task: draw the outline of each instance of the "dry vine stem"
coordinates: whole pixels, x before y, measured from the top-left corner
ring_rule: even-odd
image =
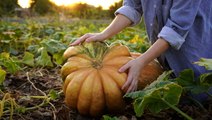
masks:
[[[26,74],[28,82],[30,83],[35,90],[39,91],[42,95],[47,96],[46,93],[45,94],[42,90],[38,89],[30,79],[29,76],[29,72],[26,73]]]
[[[12,120],[13,112],[14,114],[14,109],[19,107],[19,105],[15,102],[14,97],[13,99],[10,95],[10,93],[3,93],[2,91],[0,92],[4,94],[4,96],[2,100],[0,100],[0,119],[3,115],[4,114],[10,113],[10,120]],[[4,109],[5,103],[9,103],[10,105],[10,110],[8,110],[4,111]]]
[[[56,120],[56,114],[55,114],[57,110],[56,109],[54,105],[50,102],[50,98],[46,95],[47,94],[35,86],[33,82],[31,81],[29,76],[29,72],[26,73],[27,79],[27,81],[31,84],[34,89],[40,92],[43,96],[29,96],[32,98],[39,98],[37,99],[41,98],[44,99],[42,103],[40,105],[30,108],[31,110],[39,107],[43,106],[46,102],[52,106],[53,110],[52,113],[53,111],[53,119]]]

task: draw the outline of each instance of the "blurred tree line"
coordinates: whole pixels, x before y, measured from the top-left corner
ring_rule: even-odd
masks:
[[[15,13],[15,8],[19,7],[18,2],[17,4],[18,0],[0,0],[0,17],[4,15],[11,15]]]
[[[54,15],[61,14],[73,17],[89,19],[99,19],[111,17],[114,17],[114,14],[115,10],[119,8],[122,4],[123,0],[114,4],[110,6],[109,10],[103,10],[101,6],[97,7],[84,3],[79,3],[69,6],[58,6],[48,0],[32,0],[30,8],[27,9],[32,16],[49,15]],[[17,15],[17,10],[21,10],[21,8],[18,4],[18,0],[0,0],[0,17],[7,16],[13,16]]]

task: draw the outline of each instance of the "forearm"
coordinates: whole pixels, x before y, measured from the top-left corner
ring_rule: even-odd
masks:
[[[156,58],[158,57],[169,48],[170,45],[169,44],[166,40],[160,38],[160,39],[157,40],[147,51],[138,58],[139,60],[139,61],[143,62],[144,65],[148,64],[150,62]]]
[[[105,34],[105,38],[109,38],[120,32],[122,30],[127,27],[131,24],[132,24],[132,21],[130,19],[123,15],[119,14],[118,14],[112,22],[105,30],[101,32],[104,36]]]

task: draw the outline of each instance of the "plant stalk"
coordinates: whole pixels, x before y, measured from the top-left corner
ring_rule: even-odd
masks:
[[[176,106],[172,105],[164,99],[161,100],[168,105],[168,106],[176,111],[188,120],[193,120],[193,118],[192,118],[178,108]]]

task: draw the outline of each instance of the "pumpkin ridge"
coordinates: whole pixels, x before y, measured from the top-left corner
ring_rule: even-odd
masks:
[[[103,101],[103,103],[104,103],[106,102],[104,94],[104,90],[102,82],[102,79],[100,75],[99,70],[96,70],[96,77],[94,78],[94,82],[95,82],[93,85],[92,89],[92,93],[91,102],[89,103],[91,103],[89,107],[90,109],[89,110],[89,114],[94,115],[92,114],[93,112],[93,107],[92,109],[93,102],[95,105],[94,100],[94,99],[96,96],[95,95],[97,94],[94,94],[95,89],[94,88],[95,83],[96,83],[95,81],[98,80],[100,84],[99,86],[100,86],[101,91],[99,92],[102,92],[102,96],[101,97]],[[103,104],[103,107],[98,107],[103,109],[101,111],[105,108],[105,105]],[[94,116],[96,116],[95,114]]]
[[[62,66],[61,70],[61,74],[63,81],[65,77],[66,78],[68,74],[69,74],[80,69],[84,68],[88,68],[92,67],[88,65],[90,64],[78,64],[81,62],[77,61],[68,61]]]
[[[90,70],[87,72],[87,70],[85,69],[73,72],[73,74],[71,74],[74,76],[77,73],[79,72],[81,73],[86,71],[86,73],[85,74],[87,74],[87,75],[84,76],[84,79],[81,79],[81,83],[78,90],[77,98],[76,98],[76,106],[78,101],[78,97],[79,97],[80,90],[82,86],[82,84],[84,81],[88,77],[88,74],[92,71]],[[69,93],[69,91],[67,91],[68,88],[69,88],[69,86],[71,86],[71,83],[77,81],[75,79],[76,79],[76,77],[73,77],[72,80],[69,81],[69,83],[68,82],[66,87],[66,91],[64,92],[65,95],[67,96],[70,96],[65,94],[67,94]],[[67,99],[67,98],[64,98]],[[70,102],[69,103],[70,103]],[[69,104],[70,105],[70,104]],[[73,106],[72,106],[73,107]],[[76,107],[77,107],[77,106]]]
[[[104,70],[105,73],[112,78],[117,85],[119,87],[120,91],[124,91],[121,89],[122,85],[121,87],[119,82],[118,84],[118,79],[116,79],[114,75],[109,74],[107,70]],[[124,73],[118,73],[118,72],[117,68],[113,67],[110,67],[110,71],[111,70],[115,72],[111,72],[113,73],[117,72],[117,74],[123,74],[125,73],[126,75],[125,71]],[[109,69],[109,68],[105,67],[105,69]],[[126,76],[127,79],[127,74]],[[126,78],[125,81],[126,83]],[[120,76],[121,76],[122,75],[120,75]]]
[[[95,69],[91,68],[91,69],[89,73],[91,74],[87,74],[87,75],[84,79],[81,85],[80,86],[79,93],[77,97],[77,104],[76,104],[79,111],[79,106],[78,108],[79,105],[80,100],[79,102],[80,93],[81,94],[83,94],[82,90],[82,86],[87,82],[84,81],[88,80],[89,77],[87,76],[92,76],[92,74],[94,74]],[[89,102],[89,106],[85,108],[88,108],[85,113],[88,113],[89,111],[91,101],[92,97],[92,91],[91,94]],[[87,97],[89,97],[88,95]],[[81,110],[80,112],[82,112]],[[93,80],[92,81],[93,83]],[[92,83],[92,85],[93,85],[93,84]],[[90,86],[89,85],[89,87],[90,87]],[[91,88],[92,88],[92,87],[91,86]]]
[[[70,60],[77,61],[75,59],[73,60],[73,58],[84,59],[85,60],[90,61],[91,60],[88,56],[84,54],[79,54],[81,55],[75,55],[71,57],[70,56],[67,60],[67,62],[70,61]]]
[[[88,72],[85,73],[87,74],[91,71],[89,70],[90,68],[81,68],[80,70],[76,71],[74,71],[67,76],[66,78],[70,75],[71,75],[75,74],[79,72],[79,73],[83,72],[87,69],[88,69]],[[67,89],[68,84],[73,80],[68,81],[68,82],[66,86],[67,87],[63,86],[66,88],[64,89]],[[65,82],[68,80],[65,79],[64,85],[65,84]],[[73,75],[72,79],[75,77]],[[67,90],[64,90],[64,92],[65,91]],[[85,76],[85,78],[86,78],[86,77]]]
[[[109,71],[105,70],[103,70],[106,75],[113,79],[114,79],[108,72]],[[116,80],[113,81],[115,82],[117,86],[119,86],[117,82],[116,81]],[[104,68],[106,69],[106,67]],[[115,68],[114,66],[113,68]],[[121,90],[121,89],[120,88],[120,90]]]
[[[101,78],[102,78],[105,98],[106,108],[107,110],[112,111],[120,110],[120,107],[121,109],[124,105],[125,107],[125,103],[123,99],[122,98],[123,94],[122,96],[122,91],[118,88],[117,88],[118,86],[114,80],[109,75],[102,71],[101,72]]]
[[[106,62],[112,58],[123,56],[129,56],[130,57],[131,56],[129,50],[126,46],[121,45],[119,46],[120,45],[112,47],[111,47],[109,52],[105,55],[103,61]]]
[[[113,59],[109,59],[109,60],[103,62],[103,66],[109,66],[107,67],[111,66],[109,67],[115,67],[119,69],[120,68],[134,58],[126,56],[120,56],[118,57],[114,57]]]
[[[89,108],[87,113],[91,113],[91,105],[93,98],[93,94],[94,88],[93,90],[94,86],[93,88],[94,84],[93,84],[89,87],[92,89],[91,94],[91,98],[89,102],[90,103],[88,107]],[[92,84],[94,82],[96,81],[94,81],[96,77],[92,80]],[[96,71],[92,71],[94,72]],[[93,74],[94,74],[95,73],[93,73]],[[85,78],[85,80],[86,80],[86,79]]]
[[[100,79],[101,86],[103,91],[103,94],[105,94],[104,90],[103,81],[100,71],[101,73],[102,69],[101,68],[101,72],[99,69],[97,72]],[[105,99],[106,101],[105,96],[102,96],[104,97],[104,101]]]
[[[72,75],[77,72],[79,71],[75,71],[71,73],[65,78],[63,85],[63,91],[65,95],[66,93],[66,91],[67,87],[71,80],[67,80],[68,78],[71,79],[68,77],[73,76],[73,77],[70,78],[73,79],[74,76]]]
[[[101,74],[102,72],[102,68],[100,73],[100,71],[99,70],[99,75],[101,80],[102,90],[103,90],[104,98],[106,105],[105,105],[107,109],[107,107],[108,105],[105,91],[103,80],[103,75]]]
[[[100,72],[102,71],[98,70],[97,72],[99,76],[102,89],[103,94],[103,98],[106,104],[106,102],[105,93],[103,84],[103,80]],[[101,70],[102,70],[102,69],[101,68]]]

